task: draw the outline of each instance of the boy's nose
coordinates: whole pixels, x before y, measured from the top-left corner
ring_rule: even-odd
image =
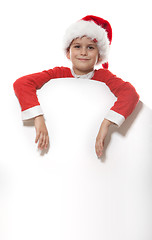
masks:
[[[81,51],[81,55],[87,55],[87,49],[86,48],[82,48]]]

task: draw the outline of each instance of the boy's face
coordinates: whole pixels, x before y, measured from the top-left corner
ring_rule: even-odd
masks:
[[[100,61],[98,48],[96,43],[90,39],[84,36],[85,37],[74,39],[70,46],[70,47],[67,53],[67,58],[70,59],[73,65],[73,69],[76,75],[83,75],[93,71],[95,64]]]

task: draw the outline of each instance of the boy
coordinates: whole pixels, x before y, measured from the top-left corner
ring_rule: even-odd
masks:
[[[36,90],[42,87],[49,79],[69,77],[80,78],[87,78],[103,82],[109,87],[112,92],[117,98],[117,100],[112,107],[103,121],[100,128],[96,139],[95,148],[97,156],[101,157],[103,152],[104,142],[110,125],[113,124],[120,126],[124,121],[133,111],[139,99],[139,97],[134,88],[130,83],[126,82],[112,74],[108,69],[108,53],[112,38],[112,30],[109,22],[96,16],[89,15],[70,26],[67,30],[64,39],[64,49],[67,57],[72,63],[72,69],[64,67],[58,67],[41,72],[25,76],[17,80],[14,84],[14,89],[20,103],[22,110],[22,116],[23,120],[34,118],[36,133],[36,137],[35,142],[38,143],[38,148],[43,149],[48,147],[49,142],[49,138],[42,111],[36,95]],[[94,65],[101,63],[104,69],[94,70]]]

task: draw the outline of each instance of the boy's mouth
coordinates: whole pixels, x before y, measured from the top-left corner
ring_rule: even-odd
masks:
[[[86,61],[90,59],[87,58],[76,58],[81,61]]]

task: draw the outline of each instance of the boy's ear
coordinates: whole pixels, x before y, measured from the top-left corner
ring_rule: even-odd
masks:
[[[70,52],[68,48],[66,55],[66,56],[70,61]]]
[[[98,65],[102,60],[103,59],[99,56],[101,55],[99,55],[97,63]]]

